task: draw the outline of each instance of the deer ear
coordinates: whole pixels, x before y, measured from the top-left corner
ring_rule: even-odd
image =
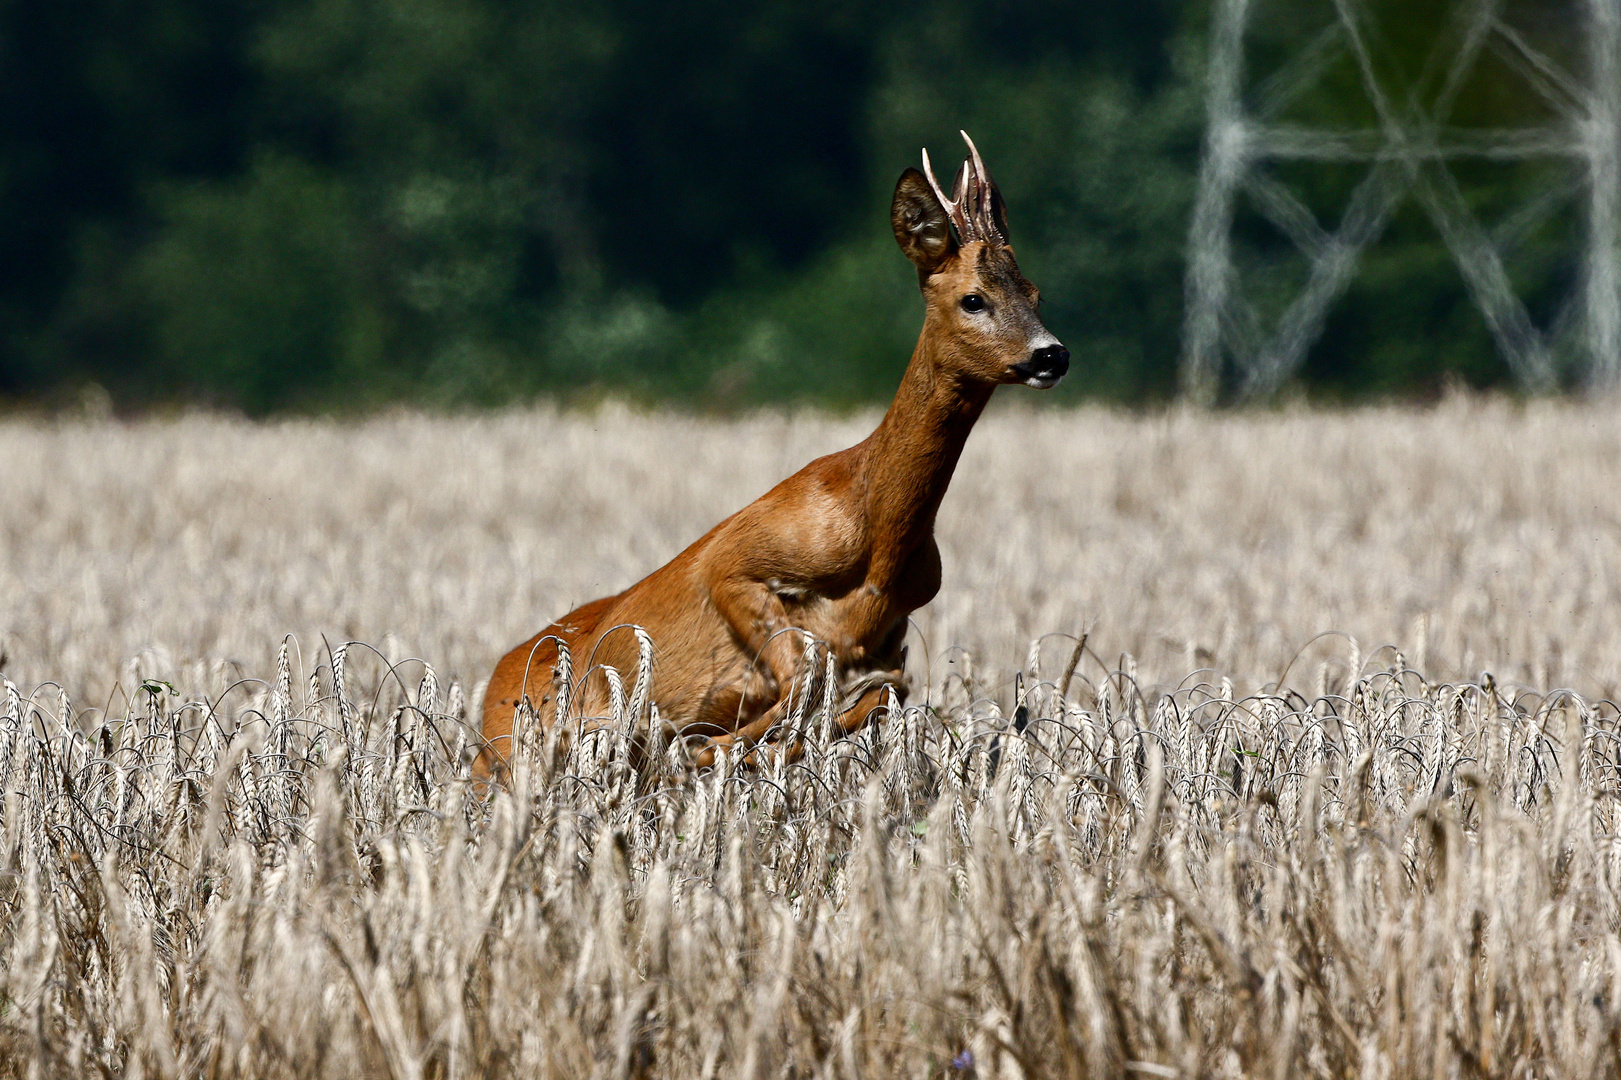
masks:
[[[957,250],[958,244],[952,232],[946,210],[935,196],[923,174],[909,167],[901,176],[895,189],[891,214],[893,230],[901,250],[923,275],[932,274]]]

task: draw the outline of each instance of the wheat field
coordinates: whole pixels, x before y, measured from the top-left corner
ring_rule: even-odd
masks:
[[[0,421],[0,1076],[527,1077],[1613,1077],[1621,1075],[1621,720],[1621,438],[1615,406],[1452,397],[1437,407],[1223,414],[1026,411],[1010,393],[973,436],[938,522],[946,583],[911,631],[911,696],[853,738],[832,740],[813,647],[782,754],[694,771],[682,746],[648,734],[648,685],[627,671],[625,702],[587,738],[526,742],[510,788],[491,791],[469,778],[479,683],[500,652],[574,604],[625,586],[805,461],[864,436],[875,415],[704,419],[623,409],[254,424],[225,417]]]

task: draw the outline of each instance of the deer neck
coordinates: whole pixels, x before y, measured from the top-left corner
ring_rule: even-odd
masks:
[[[951,365],[942,363],[943,350],[925,327],[890,409],[869,439],[863,467],[867,522],[873,539],[873,569],[881,577],[898,570],[918,544],[932,534],[934,519],[969,434],[991,396],[995,386],[964,381],[951,375]]]

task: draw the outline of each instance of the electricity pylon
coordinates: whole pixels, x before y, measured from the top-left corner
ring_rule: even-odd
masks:
[[[1334,18],[1316,38],[1255,90],[1247,92],[1243,60],[1251,13],[1250,0],[1214,0],[1207,80],[1207,127],[1189,241],[1181,382],[1187,396],[1209,402],[1217,396],[1225,356],[1233,363],[1235,397],[1268,396],[1293,375],[1320,334],[1330,307],[1350,284],[1362,252],[1377,240],[1402,202],[1411,196],[1422,207],[1454,259],[1516,381],[1532,393],[1555,387],[1561,375],[1549,337],[1534,325],[1504,270],[1502,250],[1554,211],[1568,187],[1541,193],[1488,233],[1470,210],[1448,164],[1458,159],[1517,160],[1540,158],[1566,161],[1585,211],[1580,281],[1556,324],[1575,330],[1574,368],[1591,391],[1621,390],[1621,276],[1617,221],[1621,218],[1621,0],[1573,0],[1585,42],[1584,71],[1569,73],[1502,18],[1502,0],[1455,0],[1428,69],[1442,73],[1433,95],[1390,88],[1380,74],[1379,38],[1365,0],[1333,0]],[[1306,281],[1270,332],[1263,331],[1241,288],[1232,255],[1233,214],[1240,194],[1302,252],[1309,266]],[[1457,95],[1486,48],[1505,60],[1551,110],[1553,122],[1529,128],[1459,128],[1446,123]],[[1280,122],[1277,117],[1328,65],[1349,52],[1377,122],[1372,128],[1326,131]],[[1352,193],[1337,228],[1325,230],[1311,210],[1267,171],[1268,162],[1365,162],[1367,171]]]

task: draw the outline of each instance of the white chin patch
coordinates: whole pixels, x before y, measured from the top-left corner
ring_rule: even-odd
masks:
[[[1029,376],[1023,380],[1023,384],[1036,389],[1049,389],[1055,387],[1061,380],[1063,376]]]

